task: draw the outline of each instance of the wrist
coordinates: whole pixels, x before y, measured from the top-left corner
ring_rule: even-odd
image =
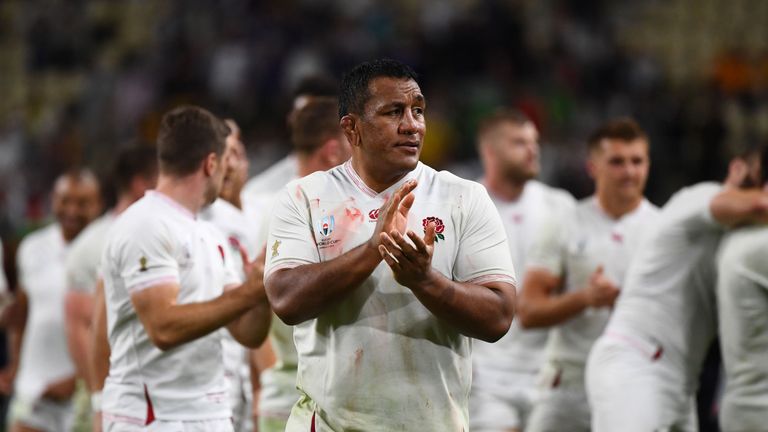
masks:
[[[96,391],[92,392],[90,397],[91,403],[91,408],[92,412],[101,412],[102,410],[102,392],[100,391]]]
[[[576,292],[579,303],[582,309],[586,309],[592,307],[592,303],[591,296],[589,291],[589,287],[586,287]]]
[[[430,268],[427,272],[424,278],[416,282],[410,287],[412,291],[427,292],[433,287],[439,284],[442,278],[441,274],[432,268]]]

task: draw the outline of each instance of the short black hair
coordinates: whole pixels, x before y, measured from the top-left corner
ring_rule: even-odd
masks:
[[[226,138],[230,132],[229,127],[220,119],[208,111],[200,107],[191,106],[180,106],[165,114],[162,119],[157,141],[159,165],[160,170],[164,173],[176,176],[183,176],[191,174],[197,170],[203,160],[211,153],[221,156],[223,152]]]
[[[361,114],[370,96],[369,89],[369,85],[372,80],[381,77],[399,78],[417,81],[417,74],[407,65],[392,59],[380,59],[367,62],[358,65],[344,75],[341,82],[339,101],[339,118],[351,113]]]
[[[608,121],[597,128],[590,136],[587,142],[589,151],[594,151],[600,148],[601,142],[606,139],[621,140],[619,141],[630,142],[640,139],[644,140],[648,144],[647,134],[634,119],[627,117],[620,117]]]
[[[114,159],[112,172],[114,177],[114,181],[118,194],[128,190],[134,177],[139,176],[148,179],[156,176],[158,163],[157,151],[153,146],[142,143],[131,142],[122,146],[118,151],[117,155]]]

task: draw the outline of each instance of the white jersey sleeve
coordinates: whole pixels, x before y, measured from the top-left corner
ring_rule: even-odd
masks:
[[[564,275],[565,271],[565,259],[567,239],[565,232],[565,227],[563,222],[562,215],[551,215],[542,224],[540,229],[535,235],[529,254],[527,258],[526,269],[535,268],[541,268],[559,277]],[[573,206],[569,208],[572,210]]]
[[[296,267],[302,265],[321,262],[311,225],[310,213],[304,201],[303,196],[295,197],[293,191],[302,194],[296,183],[292,182],[283,190],[275,203],[269,225],[269,234],[267,244],[265,271],[265,280],[275,271],[279,269]]]
[[[132,237],[130,241],[123,242],[122,247],[123,251],[119,255],[122,262],[118,263],[118,269],[120,276],[125,282],[126,290],[131,293],[156,285],[167,283],[179,283],[179,264],[173,254],[175,243],[166,227],[159,222],[146,227],[145,231]]]
[[[466,228],[462,230],[461,236],[458,243],[457,257],[452,276],[457,281],[476,283],[484,283],[496,281],[504,281],[516,286],[515,272],[508,246],[506,234],[497,210],[485,189],[481,186],[476,184],[472,192],[470,203],[467,209]]]

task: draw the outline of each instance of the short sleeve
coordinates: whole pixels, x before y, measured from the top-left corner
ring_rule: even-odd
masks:
[[[76,244],[67,256],[66,263],[67,290],[72,291],[86,293],[94,293],[98,275],[98,255],[93,255],[93,259],[83,244]]]
[[[158,221],[149,226],[127,236],[122,236],[116,252],[116,257],[105,256],[105,259],[115,259],[117,263],[117,272],[124,281],[127,292],[132,293],[156,285],[168,283],[180,283],[178,262],[175,256],[177,245],[172,241],[168,230]]]
[[[265,280],[276,270],[321,262],[311,227],[310,215],[306,197],[297,183],[291,183],[279,195],[273,206],[268,230],[269,234],[267,238],[266,251]]]
[[[681,224],[692,231],[714,230],[725,228],[713,217],[710,205],[712,201],[723,189],[721,185],[716,183],[702,183],[685,189],[671,199],[667,206],[671,207],[671,212],[675,215],[674,219],[680,220]]]
[[[507,237],[497,210],[484,188],[478,185],[472,191],[469,205],[464,207],[464,221],[459,238],[458,251],[453,273],[454,280],[479,284],[497,281],[506,282],[516,286],[515,271],[509,250]]]
[[[543,269],[559,277],[563,276],[564,272],[565,254],[567,242],[564,224],[566,215],[571,215],[573,211],[567,211],[557,214],[552,214],[544,220],[534,236],[528,255],[526,263],[526,269],[536,268]],[[572,206],[567,210],[573,210]]]

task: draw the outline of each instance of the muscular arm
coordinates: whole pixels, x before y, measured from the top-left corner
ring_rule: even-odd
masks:
[[[331,260],[320,263],[303,265],[290,269],[276,270],[266,281],[266,287],[270,302],[275,313],[288,325],[294,325],[315,318],[328,308],[341,300],[349,293],[360,285],[373,271],[382,260],[374,247],[367,242]]]
[[[93,384],[91,378],[89,363],[90,343],[90,332],[94,303],[94,296],[88,293],[73,291],[67,291],[65,301],[65,323],[69,353],[75,365],[77,375],[85,380],[89,390],[93,391]]]
[[[592,274],[584,287],[580,289],[557,294],[560,290],[563,282],[561,277],[556,276],[544,269],[531,269],[526,275],[524,286],[519,307],[521,325],[525,328],[548,327],[558,325],[574,317],[589,307],[612,307],[620,291],[614,283],[604,275],[604,270],[602,266],[598,266]]]
[[[562,287],[562,278],[554,275],[545,269],[530,269],[525,276],[525,281],[518,305],[518,314],[521,325],[525,328],[548,327],[556,325],[566,321],[580,313],[588,306],[583,290],[571,291],[559,295],[555,295]]]
[[[110,348],[107,333],[107,328],[106,307],[103,286],[103,280],[100,279],[97,284],[96,292],[94,297],[92,326],[91,327],[91,350],[89,354],[91,370],[91,376],[92,392],[103,390],[104,383],[109,373],[109,366]]]
[[[225,292],[217,298],[203,302],[180,304],[176,301],[180,286],[175,283],[165,283],[141,290],[131,295],[131,299],[139,318],[153,343],[161,350],[167,350],[206,335],[228,324],[265,300],[262,291],[254,287],[255,278],[249,278],[243,285]]]
[[[16,296],[15,300],[10,307],[8,322],[8,341],[9,359],[8,364],[4,369],[0,375],[0,391],[10,395],[13,385],[13,381],[19,365],[20,356],[23,337],[26,325],[28,309],[28,299],[22,287],[18,287],[16,291]]]
[[[761,190],[748,190],[733,188],[727,188],[714,197],[710,203],[710,210],[714,219],[723,225],[730,227],[748,224],[761,223],[768,223],[768,193]]]

